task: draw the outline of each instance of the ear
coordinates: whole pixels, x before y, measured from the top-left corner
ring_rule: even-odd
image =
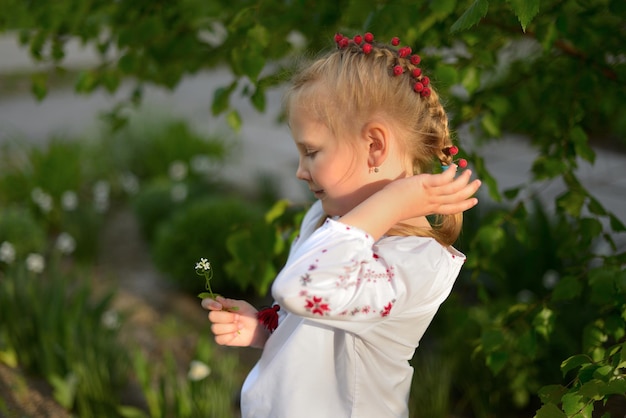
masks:
[[[391,137],[390,132],[384,124],[378,123],[367,123],[363,129],[363,138],[366,142],[368,146],[368,163],[370,167],[378,167],[382,165],[386,159],[389,153],[390,137]]]

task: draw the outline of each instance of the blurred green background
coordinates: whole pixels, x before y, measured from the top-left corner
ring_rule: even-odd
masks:
[[[311,56],[332,46],[335,31],[350,35],[370,31],[383,41],[395,36],[421,54],[423,65],[445,100],[456,140],[476,175],[484,181],[480,205],[467,213],[464,231],[457,245],[469,258],[450,298],[443,306],[411,362],[416,369],[410,403],[411,417],[610,417],[626,415],[626,227],[626,184],[620,174],[626,160],[626,4],[621,0],[509,1],[478,0],[406,1],[146,1],[125,2],[62,0],[31,2],[0,0],[0,393],[0,416],[39,416],[25,407],[34,376],[44,380],[49,400],[70,416],[176,417],[237,416],[237,392],[257,353],[214,346],[195,295],[204,288],[192,265],[204,256],[215,266],[214,290],[267,305],[270,282],[281,266],[304,210],[312,202],[295,178],[297,156],[281,117],[280,94],[299,55]]]

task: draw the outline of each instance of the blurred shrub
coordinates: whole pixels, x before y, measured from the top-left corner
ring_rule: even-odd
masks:
[[[199,338],[195,349],[194,358],[190,363],[186,375],[179,373],[176,360],[169,351],[164,359],[150,360],[140,351],[136,352],[134,359],[134,369],[143,390],[151,418],[161,418],[174,417],[181,418],[214,417],[227,418],[236,416],[235,397],[241,386],[242,378],[237,372],[238,359],[234,354],[226,352],[217,352],[208,338]]]
[[[250,230],[256,224],[262,223],[263,217],[262,207],[235,197],[212,196],[192,202],[184,207],[161,225],[157,231],[152,249],[156,265],[162,271],[181,289],[195,293],[204,290],[203,281],[195,275],[194,266],[200,258],[208,258],[214,270],[212,282],[213,289],[223,294],[237,290],[242,290],[241,285],[228,274],[225,267],[230,257],[225,243],[232,232],[243,230]]]
[[[42,270],[16,262],[12,267],[0,275],[0,323],[4,324],[0,330],[0,351],[5,353],[4,357],[15,358],[20,366],[27,371],[46,378],[53,388],[55,398],[60,404],[84,417],[119,417],[120,396],[126,387],[128,376],[129,357],[117,339],[118,322],[106,319],[115,314],[111,309],[112,293],[94,299],[88,280],[84,280],[84,272],[63,273],[53,266]],[[43,262],[39,267],[44,268]]]
[[[13,248],[13,256],[7,255],[7,257],[14,258],[23,258],[30,253],[44,253],[47,247],[47,236],[42,224],[37,221],[30,211],[16,205],[12,205],[4,208],[0,207],[0,243],[5,242]]]
[[[152,121],[139,120],[117,131],[102,141],[102,150],[109,160],[112,168],[118,173],[130,172],[135,174],[140,180],[157,178],[168,175],[168,171],[174,162],[182,162],[189,168],[184,175],[205,177],[214,175],[228,154],[229,147],[226,141],[216,137],[208,137],[194,131],[186,121],[178,120],[160,120],[156,123]]]
[[[48,245],[39,245],[37,251],[42,252],[53,247],[59,236],[65,237],[65,250],[71,252],[77,260],[86,261],[95,259],[98,248],[97,235],[100,229],[103,215],[110,207],[110,183],[102,179],[102,175],[107,172],[106,167],[94,168],[90,145],[82,141],[53,138],[42,147],[29,147],[16,142],[3,143],[3,151],[0,168],[0,202],[11,209],[11,215],[5,214],[7,225],[16,217],[31,218],[39,226]],[[12,238],[11,242],[18,248],[25,245],[19,241],[29,242],[34,239],[41,239],[39,234],[27,234]],[[23,220],[16,223],[23,226]]]

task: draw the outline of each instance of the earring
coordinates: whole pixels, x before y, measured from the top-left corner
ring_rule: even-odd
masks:
[[[373,171],[373,173],[378,173],[379,171],[379,167],[370,167],[369,170],[370,175]]]

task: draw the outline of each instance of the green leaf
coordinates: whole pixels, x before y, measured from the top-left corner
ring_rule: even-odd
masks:
[[[614,215],[613,214],[609,214],[611,228],[616,232],[622,232],[626,231],[626,227],[622,221]]]
[[[527,26],[537,14],[539,11],[539,0],[508,0],[511,6],[521,25],[524,32],[525,32]]]
[[[488,0],[475,0],[473,3],[461,16],[452,26],[450,30],[452,33],[468,29],[478,23],[487,14],[489,5]]]
[[[481,227],[476,236],[475,239],[482,250],[488,254],[494,254],[498,252],[503,247],[506,242],[506,238],[504,230],[501,227],[493,225],[488,225]]]
[[[593,411],[593,404],[587,401],[582,395],[575,393],[568,393],[563,396],[562,401],[562,407],[564,412],[569,416],[576,418],[591,418],[591,414]]]
[[[433,13],[440,18],[444,18],[453,13],[456,7],[457,1],[455,0],[431,0],[429,3],[429,7]]]
[[[505,351],[498,350],[491,353],[486,356],[486,363],[487,365],[494,375],[498,374],[502,370],[506,364],[509,357],[509,353]]]
[[[265,89],[257,85],[255,92],[250,96],[250,100],[257,111],[261,112],[265,112],[266,106],[266,100]]]
[[[491,138],[497,138],[501,137],[500,122],[498,119],[493,113],[490,112],[485,114],[481,120],[481,126],[484,130],[487,135]]]
[[[236,110],[231,110],[233,111],[229,112],[226,119],[228,124],[235,132],[239,132],[241,128],[242,122],[239,112]]]
[[[581,294],[583,288],[582,284],[576,277],[570,276],[566,276],[559,281],[555,287],[552,293],[552,301],[560,301],[569,300],[573,299],[577,297]]]
[[[537,412],[534,418],[568,418],[566,414],[562,411],[555,405],[551,403],[543,405]]]
[[[478,70],[476,67],[470,66],[470,67],[463,69],[461,75],[461,84],[467,91],[470,95],[476,91],[480,86],[480,75]]]
[[[567,392],[567,388],[561,385],[550,385],[542,387],[538,392],[538,395],[543,403],[546,404],[551,403],[555,404],[559,404],[563,395]]]
[[[589,145],[588,137],[584,130],[578,125],[572,128],[569,133],[570,139],[573,142],[576,154],[587,161],[593,164],[595,162],[596,154],[595,152]]]
[[[590,364],[592,361],[590,357],[586,355],[582,354],[578,354],[570,357],[562,362],[560,368],[563,375],[564,376],[570,371],[583,365]]]
[[[453,67],[449,65],[439,65],[434,69],[434,74],[438,83],[442,86],[451,86],[458,83],[459,75],[457,70]]]
[[[481,341],[483,349],[487,353],[492,351],[500,347],[504,344],[505,340],[504,335],[501,330],[488,330],[483,332],[481,336]]]
[[[511,200],[515,199],[519,194],[522,188],[520,187],[515,187],[513,188],[507,189],[503,191],[503,195],[504,195],[506,199]]]
[[[31,89],[36,98],[40,101],[44,99],[47,94],[47,87],[48,75],[44,73],[35,73],[31,75]]]
[[[560,196],[557,200],[557,205],[567,213],[575,218],[579,217],[585,201],[586,197],[583,193],[576,191],[569,190]]]
[[[237,80],[234,80],[229,86],[225,87],[221,87],[215,90],[211,109],[214,116],[221,114],[229,108],[230,96],[237,86]]]
[[[548,339],[552,333],[554,328],[554,315],[552,310],[546,307],[545,307],[533,318],[533,324],[535,331],[541,335],[545,338]]]
[[[604,391],[607,385],[603,380],[594,379],[585,383],[578,389],[577,393],[587,398],[597,400],[601,400],[603,397]]]
[[[55,400],[64,407],[69,410],[73,408],[76,396],[76,393],[78,385],[78,378],[74,373],[69,373],[64,379],[55,374],[50,376],[49,381],[54,391],[53,395]]]
[[[288,199],[281,199],[274,203],[270,210],[266,212],[265,217],[265,223],[271,223],[277,219],[284,214],[286,209],[288,208],[290,203]]]

